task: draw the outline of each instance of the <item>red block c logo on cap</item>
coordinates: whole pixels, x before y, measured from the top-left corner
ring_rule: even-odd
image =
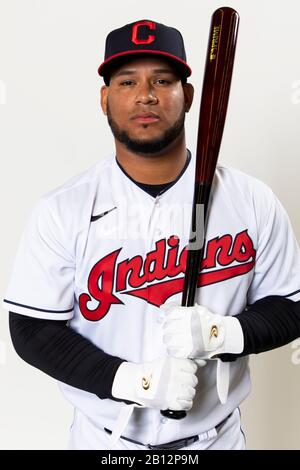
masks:
[[[138,31],[141,26],[146,26],[151,30],[155,30],[157,25],[153,22],[147,21],[142,21],[133,25],[132,32],[132,39],[131,37],[132,42],[138,45],[145,44],[149,44],[155,41],[155,36],[151,34],[150,33],[147,39],[139,39],[138,36]]]

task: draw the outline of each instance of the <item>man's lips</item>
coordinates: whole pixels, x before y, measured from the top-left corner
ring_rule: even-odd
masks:
[[[138,122],[142,122],[147,123],[156,122],[160,119],[158,115],[154,113],[140,113],[133,115],[131,119]]]

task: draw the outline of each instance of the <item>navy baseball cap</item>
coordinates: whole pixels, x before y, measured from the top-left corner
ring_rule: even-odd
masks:
[[[111,31],[106,38],[105,53],[104,60],[98,69],[99,75],[104,77],[104,81],[108,84],[110,74],[113,68],[131,59],[149,54],[150,55],[162,57],[169,61],[176,69],[181,77],[186,79],[192,72],[186,61],[186,56],[183,38],[180,32],[176,29],[147,19],[128,24],[118,29]]]

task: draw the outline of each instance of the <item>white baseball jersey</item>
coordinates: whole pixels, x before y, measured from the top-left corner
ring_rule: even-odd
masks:
[[[159,306],[168,301],[180,301],[184,282],[184,275],[192,207],[195,158],[171,187],[154,198],[132,181],[120,168],[114,155],[110,155],[87,171],[44,196],[34,210],[21,240],[4,306],[11,311],[33,317],[58,320],[69,319],[72,328],[109,354],[134,362],[142,362],[166,355],[162,339],[162,318]],[[224,166],[218,166],[213,184],[207,229],[203,269],[198,282],[196,301],[219,315],[234,315],[240,313],[247,304],[269,295],[289,296],[293,301],[300,300],[299,274],[300,270],[299,251],[286,213],[269,188],[254,178]],[[216,361],[211,361],[197,371],[199,382],[193,407],[181,422],[163,419],[158,409],[135,409],[123,435],[145,443],[158,444],[206,432],[222,421],[242,402],[249,392],[250,384],[247,358],[240,358],[230,364],[230,388],[227,403],[221,406],[216,389]],[[121,409],[128,405],[108,399],[101,400],[94,394],[60,383],[61,389],[76,411],[72,431],[76,438],[88,432],[91,448],[97,448],[98,439],[104,428],[113,429]]]

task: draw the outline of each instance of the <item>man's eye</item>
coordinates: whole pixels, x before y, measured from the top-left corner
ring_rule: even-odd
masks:
[[[121,85],[124,86],[129,86],[133,84],[133,81],[131,80],[125,80],[121,82]]]
[[[170,82],[170,81],[163,79],[159,79],[155,81],[157,82],[156,83],[163,85],[169,84]]]

